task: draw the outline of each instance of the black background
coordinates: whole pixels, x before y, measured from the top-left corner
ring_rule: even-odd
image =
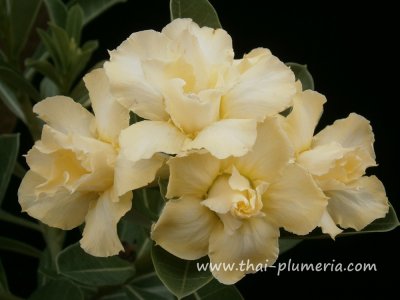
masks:
[[[384,183],[389,198],[396,210],[400,212],[399,189],[399,118],[393,103],[399,102],[398,55],[393,42],[399,37],[398,25],[395,16],[396,10],[383,2],[374,5],[364,2],[355,7],[335,1],[299,1],[291,3],[283,1],[235,1],[213,0],[213,4],[219,15],[222,26],[232,36],[236,59],[256,47],[267,47],[284,62],[295,62],[306,64],[314,78],[316,90],[325,95],[328,99],[321,122],[321,128],[339,118],[343,118],[352,112],[357,112],[371,121],[376,137],[375,149],[379,166],[368,172],[377,175]],[[274,270],[247,276],[237,284],[245,299],[252,299],[256,294],[261,298],[271,298],[274,294],[329,298],[335,296],[358,296],[379,293],[382,298],[397,289],[400,247],[398,243],[399,233],[399,229],[388,233],[370,234],[339,238],[335,242],[329,239],[306,241],[280,257],[278,261],[287,263],[289,259],[295,262],[329,263],[333,261],[345,263],[375,263],[378,271],[362,273],[306,272],[286,272],[278,276]],[[83,36],[84,40],[98,38],[101,47],[96,51],[93,62],[108,58],[107,50],[114,49],[133,32],[148,29],[161,30],[169,21],[169,0],[154,0],[140,1],[130,0],[126,3],[117,5],[87,26]],[[22,268],[26,265],[31,266],[36,264],[30,260],[18,257],[18,261],[5,261],[6,268],[16,270],[10,279],[12,288],[22,295],[27,294],[34,284],[29,282],[31,274],[22,274]],[[22,230],[21,235],[27,234]]]

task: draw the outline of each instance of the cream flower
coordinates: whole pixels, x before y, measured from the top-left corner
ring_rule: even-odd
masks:
[[[321,188],[330,199],[320,225],[324,233],[328,233],[333,238],[343,230],[334,225],[338,224],[341,228],[352,228],[356,230],[360,230],[377,218],[381,218],[385,216],[389,208],[384,186],[375,176],[365,177],[365,172],[368,167],[375,166],[375,155],[373,147],[374,139],[373,132],[368,120],[359,115],[352,113],[345,119],[338,120],[332,125],[327,127],[314,136],[314,131],[323,110],[323,105],[326,101],[324,95],[308,90],[295,95],[293,110],[283,122],[286,131],[295,148],[297,164],[308,170]]]
[[[326,197],[316,185],[310,174],[297,165],[288,163],[292,157],[293,151],[276,118],[267,118],[258,128],[257,140],[252,150],[244,156],[219,160],[208,153],[193,153],[182,157],[178,156],[169,160],[170,172],[170,179],[167,192],[168,201],[165,206],[158,221],[153,225],[151,236],[158,244],[171,253],[181,258],[191,260],[207,255],[212,263],[235,263],[238,268],[231,271],[214,270],[213,274],[221,283],[232,284],[238,281],[247,273],[254,273],[255,270],[240,270],[239,263],[248,261],[255,265],[259,263],[272,265],[278,256],[279,227],[300,235],[305,235],[316,227],[327,204]]]
[[[41,119],[47,123],[43,128],[41,140],[37,141],[26,157],[27,162],[31,169],[24,177],[18,192],[19,202],[23,210],[33,217],[40,220],[47,225],[67,230],[78,226],[84,222],[86,223],[81,241],[82,248],[87,252],[96,256],[108,256],[116,254],[123,249],[117,234],[117,222],[131,207],[131,191],[118,198],[114,185],[115,181],[114,170],[119,149],[118,139],[121,130],[129,126],[129,111],[118,103],[114,101],[110,94],[108,80],[102,69],[98,69],[85,76],[84,80],[90,96],[95,116],[71,99],[63,96],[50,97],[40,102],[34,106],[34,112],[38,114]],[[142,179],[148,177],[145,173],[141,173]]]
[[[115,50],[110,52],[110,61],[105,63],[104,67],[110,80],[112,93],[120,103],[148,121],[132,125],[121,134],[121,147],[127,159],[134,162],[152,157],[155,152],[175,154],[194,149],[206,149],[214,156],[221,159],[231,156],[243,156],[252,146],[256,138],[256,124],[268,116],[275,115],[291,105],[291,100],[295,92],[294,73],[266,49],[259,48],[252,51],[241,59],[235,60],[230,36],[222,29],[201,28],[189,19],[176,19],[159,32],[150,30],[134,33]]]

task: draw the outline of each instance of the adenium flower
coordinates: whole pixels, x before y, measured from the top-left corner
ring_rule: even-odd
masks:
[[[252,147],[256,138],[256,125],[267,116],[275,115],[291,105],[291,100],[296,91],[294,73],[267,49],[261,48],[255,49],[241,59],[234,59],[231,38],[224,30],[200,27],[189,19],[175,19],[160,32],[149,30],[134,33],[115,50],[110,52],[110,60],[103,65],[109,78],[112,92],[118,102],[146,120],[132,125],[121,134],[121,146],[124,157],[133,162],[151,158],[157,152],[176,154],[195,149],[205,149],[220,160],[229,156],[242,156]],[[128,187],[119,193],[127,191]]]
[[[312,174],[318,185],[329,198],[328,204],[320,225],[324,233],[328,233],[333,238],[342,231],[336,224],[343,228],[352,228],[359,231],[376,219],[384,217],[389,208],[384,186],[376,176],[364,176],[367,168],[376,165],[373,145],[374,137],[369,121],[360,115],[353,113],[346,118],[335,121],[332,125],[327,127],[314,136],[314,131],[323,110],[323,105],[326,101],[324,96],[316,92],[308,90],[298,93],[294,98],[292,111],[283,122],[284,127],[294,147],[296,154],[296,163]]]
[[[232,157],[220,160],[208,153],[192,153],[185,156],[178,156],[169,160],[170,178],[166,196],[170,199],[166,204],[158,220],[152,228],[151,237],[158,244],[171,253],[183,259],[192,260],[208,255],[211,263],[236,263],[236,268],[231,271],[221,270],[213,270],[213,274],[221,283],[234,284],[246,274],[255,270],[242,270],[238,267],[241,262],[273,265],[278,255],[279,227],[299,235],[306,235],[318,225],[327,204],[327,198],[317,186],[309,173],[299,166],[290,162],[293,158],[292,148],[276,118],[268,117],[264,122],[258,125],[257,139],[252,150],[242,157]]]
[[[43,128],[41,140],[37,141],[26,157],[30,169],[23,179],[18,192],[19,202],[23,210],[33,217],[50,226],[67,230],[78,226],[85,222],[83,237],[80,242],[83,249],[90,254],[97,256],[108,256],[118,254],[123,248],[117,234],[117,222],[131,207],[132,192],[128,192],[119,197],[114,187],[115,179],[114,168],[118,165],[116,161],[119,150],[119,135],[121,130],[129,126],[129,111],[113,99],[110,93],[108,80],[103,69],[97,69],[85,76],[84,80],[90,96],[95,116],[70,98],[62,96],[48,97],[34,106],[34,111],[46,123]],[[147,177],[143,171],[140,175],[145,184],[153,179]]]

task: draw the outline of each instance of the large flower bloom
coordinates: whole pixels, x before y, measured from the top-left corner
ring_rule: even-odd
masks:
[[[176,19],[159,32],[150,30],[134,33],[115,50],[110,52],[110,60],[103,65],[110,80],[112,93],[120,103],[146,120],[129,127],[121,134],[121,147],[126,158],[134,162],[152,157],[155,152],[175,154],[194,149],[206,149],[214,156],[221,159],[231,156],[242,156],[252,147],[256,138],[256,125],[267,116],[275,115],[291,105],[291,100],[296,91],[293,72],[267,50],[262,48],[255,49],[241,59],[235,60],[230,37],[224,30],[200,27],[189,19]]]
[[[278,256],[279,227],[300,235],[305,235],[315,228],[319,222],[327,204],[326,197],[316,185],[310,174],[296,164],[290,163],[293,153],[290,144],[279,125],[276,118],[267,118],[258,128],[257,139],[252,150],[245,156],[220,160],[207,153],[192,153],[186,156],[169,159],[170,179],[166,196],[171,199],[166,204],[157,223],[153,226],[151,236],[158,244],[171,253],[181,258],[191,260],[208,255],[211,263],[235,263],[233,270],[213,270],[213,275],[221,282],[227,284],[235,283],[247,273],[255,273],[254,269],[240,269],[239,264],[250,262],[255,267],[258,263],[272,265]]]
[[[335,121],[333,125],[327,127],[314,136],[314,131],[323,110],[323,105],[326,101],[324,96],[316,92],[309,90],[296,94],[293,104],[293,110],[283,122],[284,127],[294,147],[296,154],[296,163],[310,172],[320,187],[329,198],[329,203],[324,214],[320,225],[324,233],[330,234],[333,238],[342,231],[336,224],[343,228],[352,228],[356,230],[361,230],[375,219],[384,217],[389,209],[388,202],[383,184],[374,176],[364,176],[367,168],[376,165],[373,145],[374,137],[369,121],[360,115],[353,113],[346,118]]]
[[[82,248],[87,252],[96,256],[107,256],[116,254],[123,249],[117,234],[117,222],[131,207],[131,191],[119,197],[114,189],[114,170],[119,149],[118,139],[121,130],[129,126],[129,111],[118,103],[114,101],[110,93],[108,81],[103,69],[98,69],[85,76],[85,83],[89,91],[95,116],[71,99],[63,96],[50,97],[40,102],[34,106],[34,112],[38,114],[41,119],[47,123],[43,128],[41,140],[37,141],[27,155],[27,162],[31,169],[24,177],[18,192],[19,202],[23,210],[33,217],[50,226],[67,230],[86,222],[81,241]],[[142,180],[147,176],[142,172]],[[152,178],[147,178],[147,183]]]

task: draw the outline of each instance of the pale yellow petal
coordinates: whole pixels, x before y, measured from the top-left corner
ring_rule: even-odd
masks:
[[[185,196],[181,198],[167,201],[158,221],[153,225],[151,233],[151,238],[159,245],[169,252],[178,257],[189,260],[197,259],[203,256],[207,255],[210,234],[217,223],[219,219],[208,209],[200,204],[201,199],[190,196]]]
[[[257,133],[256,125],[257,125],[255,120],[237,119],[231,119],[227,120],[222,120],[214,123],[202,130],[193,141],[186,143],[183,150],[198,149],[206,149],[214,156],[220,159],[226,158],[229,156],[241,156],[247,153],[252,147],[256,139]]]
[[[275,115],[291,105],[293,96],[296,92],[295,79],[293,72],[267,49],[263,49],[259,48],[252,51],[244,57],[237,67],[239,70],[240,74],[232,88],[224,97],[221,106],[221,116],[224,118],[252,118],[261,121],[267,116]]]
[[[345,119],[341,119],[334,122],[333,125],[327,127],[317,134],[314,138],[313,145],[316,146],[333,142],[337,142],[346,148],[362,148],[370,155],[370,159],[375,160],[375,155],[373,147],[374,137],[369,121],[358,114],[352,113]]]
[[[167,120],[168,116],[164,109],[163,96],[158,88],[159,84],[148,80],[142,66],[142,61],[146,61],[154,59],[160,61],[169,61],[177,59],[174,48],[171,40],[162,34],[151,30],[134,33],[115,50],[110,52],[110,61],[104,64],[105,71],[110,81],[112,93],[121,104],[146,119],[155,120]]]
[[[328,207],[328,211],[334,222],[343,228],[352,228],[359,231],[376,219],[382,218],[387,214],[389,207],[384,187],[380,180],[374,176],[369,177],[363,177],[349,185],[338,185],[336,190],[324,191],[330,197]]]
[[[286,230],[299,235],[306,235],[318,226],[325,209],[328,203],[326,197],[316,184],[311,175],[302,168],[295,164],[291,164],[284,170],[282,175],[275,183],[271,184],[263,196],[264,204],[263,211],[276,222],[277,226],[282,227]]]
[[[83,223],[89,207],[89,203],[98,197],[96,193],[84,193],[76,192],[71,194],[69,191],[62,187],[61,187],[53,194],[49,195],[42,193],[38,195],[35,191],[36,187],[45,182],[45,179],[31,171],[28,171],[22,181],[18,191],[18,199],[23,211],[28,213],[31,216],[50,226],[68,230],[78,226]]]
[[[119,134],[120,134],[121,130],[129,126],[129,111],[116,101],[110,90],[110,83],[103,69],[95,69],[83,78],[86,86],[89,92],[93,110],[96,118],[97,129],[100,139],[113,143],[117,143]]]
[[[167,110],[175,124],[185,132],[189,134],[193,133],[194,134],[211,124],[219,119],[219,112],[221,92],[217,90],[204,90],[197,94],[185,94],[183,87],[186,83],[180,79],[176,79],[174,80],[170,80],[165,86],[164,91]]]
[[[286,119],[285,125],[285,129],[290,139],[294,146],[296,152],[299,153],[310,148],[315,129],[323,111],[323,106],[327,99],[322,95],[316,92],[309,90],[297,94],[294,98],[292,110]]]
[[[329,213],[327,209],[324,212],[320,221],[319,227],[321,227],[322,232],[330,235],[332,239],[335,239],[336,235],[340,234],[343,230],[337,227],[335,223]]]
[[[268,222],[265,218],[251,218],[244,221],[241,227],[232,234],[228,234],[221,225],[215,228],[212,233],[210,239],[209,252],[210,262],[214,264],[225,264],[234,263],[235,265],[231,271],[221,268],[212,272],[214,277],[223,284],[234,284],[242,278],[248,273],[256,273],[257,264],[260,264],[259,267],[270,266],[275,262],[279,251],[278,246],[279,230]],[[253,268],[246,269],[247,263],[252,264]]]
[[[293,150],[291,145],[285,134],[275,118],[267,118],[263,123],[258,125],[257,132],[257,138],[253,147],[245,156],[239,157],[234,160],[235,165],[241,173],[254,181],[259,180],[271,182],[275,179],[293,156]]]
[[[115,255],[124,250],[117,232],[117,223],[124,214],[131,209],[132,201],[132,193],[130,192],[116,199],[116,193],[111,189],[101,194],[98,200],[91,201],[89,210],[85,220],[85,227],[83,232],[83,236],[80,242],[81,247],[88,253],[94,256],[105,257]]]
[[[218,175],[220,167],[219,160],[207,153],[203,154],[193,153],[187,156],[171,158],[168,162],[170,169],[170,175],[167,193],[167,197],[170,198],[178,197],[186,195],[191,195],[200,198],[204,196],[210,188],[213,182]]]
[[[155,153],[160,152],[171,154],[179,153],[186,138],[176,127],[169,123],[158,121],[142,121],[132,125],[121,132],[120,139],[120,143],[121,151],[126,158],[134,162],[143,159],[150,159]]]
[[[132,190],[145,186],[154,180],[156,176],[157,172],[162,166],[166,159],[166,157],[159,155],[155,155],[149,159],[145,159],[133,162],[128,159],[122,154],[120,154],[116,162],[115,169],[115,174],[114,187],[118,195],[122,195]]]
[[[55,96],[53,97],[49,97],[41,101],[34,106],[33,111],[37,114],[39,118],[46,122],[50,126],[57,130],[66,134],[73,133],[88,137],[95,137],[95,121],[93,115],[81,105],[77,103],[69,97],[61,96]]]

